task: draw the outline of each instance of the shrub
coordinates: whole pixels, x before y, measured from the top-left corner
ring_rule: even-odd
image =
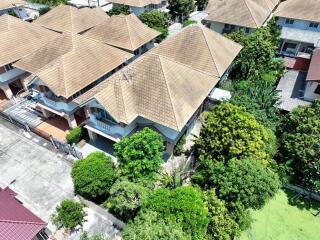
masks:
[[[183,152],[184,145],[186,144],[186,136],[185,134],[182,136],[181,137],[176,145],[175,144],[174,150],[173,152],[174,156],[180,156]]]
[[[90,199],[95,199],[99,197],[105,197],[108,193],[115,179],[115,173],[111,157],[107,156],[103,153],[99,152],[89,154],[86,158],[76,161],[73,166],[71,174],[73,181],[74,185],[75,193],[79,194],[84,197]]]
[[[86,130],[83,126],[79,126],[74,128],[66,135],[66,139],[69,144],[77,143],[86,136],[87,131]]]
[[[188,19],[184,21],[183,22],[183,27],[186,27],[190,25],[197,24],[197,21]]]
[[[86,215],[83,209],[84,205],[71,200],[66,199],[61,202],[61,204],[56,207],[56,211],[52,216],[52,222],[56,225],[60,225],[68,229],[72,230],[79,225],[83,225],[82,224]]]
[[[108,12],[109,17],[110,16],[114,15],[118,15],[122,14],[124,15],[128,15],[130,14],[129,9],[128,5],[127,7],[126,5],[113,3],[112,9]]]

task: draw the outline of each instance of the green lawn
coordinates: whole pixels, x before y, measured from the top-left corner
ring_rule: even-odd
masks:
[[[304,201],[300,199],[293,200],[296,193],[280,191],[275,198],[270,201],[261,211],[252,211],[252,216],[254,220],[250,229],[242,234],[240,240],[320,240],[320,214],[316,217],[312,214],[316,214],[320,209],[320,204],[317,202],[312,202],[310,207],[310,201]],[[289,203],[289,201],[294,201],[294,203]]]

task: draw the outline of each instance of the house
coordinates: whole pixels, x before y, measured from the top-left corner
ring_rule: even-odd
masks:
[[[14,66],[27,72],[32,74],[32,79],[29,84],[28,87],[32,93],[33,100],[37,102],[37,108],[45,118],[56,117],[62,120],[66,120],[69,127],[73,128],[77,126],[77,117],[81,117],[81,113],[77,112],[78,108],[73,101],[76,97],[87,91],[95,85],[104,80],[116,71],[126,64],[126,62],[134,55],[105,44],[100,43],[77,34],[63,33],[33,53],[26,56],[14,64]]]
[[[48,239],[45,229],[48,224],[35,215],[29,210],[16,198],[17,194],[9,188],[1,189],[0,187],[0,240],[43,240]]]
[[[141,15],[142,13],[151,11],[151,10],[164,8],[167,4],[167,0],[110,0],[109,2],[113,3],[114,4],[119,4],[129,6],[129,11],[133,13],[137,16]]]
[[[271,17],[273,11],[278,4],[280,0],[209,0],[208,6],[205,11],[208,15],[204,20],[204,24],[208,27],[217,32],[221,34],[233,32],[242,29],[248,34],[267,23]]]
[[[308,72],[306,78],[306,83],[304,93],[304,99],[308,101],[313,101],[320,98],[320,49],[318,48],[313,51],[311,60]]]
[[[28,73],[24,70],[15,68],[12,64],[28,54],[32,53],[49,41],[55,38],[57,34],[53,32],[11,16],[7,15],[0,16],[0,92],[0,99],[11,99],[12,97],[26,89]]]
[[[99,41],[99,42],[113,46],[129,52],[137,56],[138,56],[145,52],[154,47],[154,41],[156,37],[160,35],[160,33],[150,28],[141,22],[133,13],[129,15],[115,15],[111,17],[106,21],[92,28],[84,33],[83,35],[89,38]]]
[[[25,2],[21,0],[1,0],[0,3],[0,16],[6,14],[7,14],[11,11],[13,11],[17,8],[22,6],[27,2]]]
[[[71,33],[81,33],[107,20],[110,17],[100,8],[77,8],[72,6],[66,5],[60,5],[54,8],[45,14],[41,16],[33,22],[35,24],[60,33],[66,32]]]
[[[275,15],[279,17],[278,24],[282,27],[281,34],[281,38],[282,42],[280,51],[282,55],[292,57],[303,56],[306,58],[310,59],[312,51],[315,47],[320,47],[320,25],[319,27],[320,19],[319,13],[320,9],[320,1],[308,0],[303,1],[299,0],[288,0],[281,3],[278,8],[275,12]]]
[[[146,126],[152,128],[161,133],[165,140],[167,153],[171,155],[174,146],[185,132],[189,132],[202,110],[204,101],[210,94],[216,85],[227,73],[232,62],[241,49],[240,45],[210,30],[200,26],[190,26],[168,39],[121,70],[102,83],[96,86],[86,93],[78,97],[74,101],[83,107],[87,118],[86,127],[92,140],[103,138],[113,142],[118,142],[122,137],[130,135]]]

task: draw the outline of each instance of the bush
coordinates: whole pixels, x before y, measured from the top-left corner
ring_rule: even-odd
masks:
[[[80,240],[107,240],[107,238],[106,238],[102,235],[97,235],[89,236],[87,232],[85,232],[80,236]]]
[[[192,236],[192,239],[203,239],[207,230],[208,222],[208,210],[205,203],[203,199],[202,192],[198,189],[191,186],[184,187],[179,187],[175,189],[171,190],[165,189],[159,189],[154,192],[148,198],[144,204],[142,210],[149,211],[149,210],[157,212],[159,217],[162,219],[180,223],[184,232]]]
[[[181,137],[176,145],[175,144],[174,150],[173,152],[174,156],[180,156],[183,152],[184,145],[186,144],[186,136],[185,134],[182,136]]]
[[[40,16],[43,15],[51,10],[50,7],[43,7],[45,8],[41,8],[39,11],[39,14]]]
[[[61,204],[56,207],[56,211],[52,216],[52,222],[56,225],[61,225],[61,226],[66,228],[72,230],[79,225],[81,226],[83,222],[86,215],[83,209],[84,205],[71,200],[65,199],[67,200],[63,200]]]
[[[81,141],[87,135],[87,131],[83,126],[79,126],[74,128],[66,135],[66,139],[69,144],[77,143]]]
[[[156,36],[155,42],[158,43],[162,42],[169,34],[168,28],[160,27],[156,27],[155,30],[161,33],[160,34],[157,38]]]
[[[73,166],[71,174],[73,181],[74,185],[75,193],[79,194],[84,197],[90,199],[94,199],[107,196],[108,193],[115,179],[115,173],[111,157],[107,156],[103,153],[99,152],[89,154],[86,158],[76,161]]]
[[[142,203],[147,197],[150,193],[150,189],[147,188],[139,184],[130,182],[126,180],[122,180],[115,183],[112,187],[110,191],[110,196],[104,204],[105,207],[109,208],[111,212],[121,219],[126,222],[135,217],[140,209]]]
[[[129,6],[125,6],[127,5],[113,3],[112,9],[108,12],[109,17],[110,16],[114,15],[118,15],[122,14],[124,15],[128,15],[130,14],[129,10]]]
[[[186,27],[190,25],[197,24],[197,21],[188,19],[184,21],[183,22],[183,27]]]

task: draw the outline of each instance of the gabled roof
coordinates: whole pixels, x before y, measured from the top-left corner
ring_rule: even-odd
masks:
[[[58,34],[51,31],[43,28],[21,20],[17,18],[7,15],[0,16],[0,67],[18,60],[23,57],[33,52],[46,43],[51,40],[55,38]]]
[[[0,3],[0,10],[4,10],[13,8],[21,6],[22,6],[27,2],[25,2],[21,0],[1,0]]]
[[[30,240],[34,238],[38,232],[45,228],[47,224],[39,218],[26,208],[15,198],[16,194],[11,189],[8,188],[4,189],[0,189],[0,240]]]
[[[151,4],[160,4],[161,2],[161,0],[109,0],[109,2],[114,3],[121,4],[129,6],[139,7],[143,7]]]
[[[256,28],[261,27],[268,18],[272,12],[279,2],[279,0],[209,0],[209,3],[205,11],[208,13],[206,20],[228,24],[251,28]]]
[[[308,81],[316,81],[320,82],[320,49],[318,48],[314,50],[312,56],[308,72],[306,79]]]
[[[116,121],[128,124],[133,121],[136,117],[140,116],[168,127],[176,130],[181,131],[187,122],[199,107],[219,80],[217,77],[212,76],[180,63],[174,61],[166,57],[151,53],[147,53],[136,61],[114,75],[106,81],[98,85],[90,91],[76,99],[75,101],[81,104],[92,98],[96,99],[112,116]]]
[[[97,80],[122,64],[134,55],[108,45],[102,44],[82,36],[81,35],[65,33],[61,35],[38,50],[35,53],[31,54],[14,64],[16,67],[32,73],[40,79],[58,96],[62,96],[68,98],[85,87]]]
[[[55,31],[62,32],[76,33],[80,33],[89,29],[105,21],[109,16],[100,8],[82,8],[78,9],[78,8],[67,5],[61,5],[54,8],[47,13],[41,16],[33,23]]]
[[[84,33],[84,36],[91,38],[100,42],[131,51],[133,51],[157,37],[160,33],[150,28],[146,25],[141,22],[133,13],[129,15],[115,15],[113,16],[103,23],[91,29]]]
[[[190,26],[185,28],[184,30],[163,42],[151,51],[162,56],[168,57],[173,60],[207,73],[214,76],[221,77],[241,50],[242,46],[213,31],[204,27],[198,26]]]
[[[281,17],[294,19],[307,20],[309,21],[320,22],[320,14],[319,16],[320,8],[320,1],[318,0],[287,0],[282,2],[281,2],[279,6],[275,12],[275,15]]]

